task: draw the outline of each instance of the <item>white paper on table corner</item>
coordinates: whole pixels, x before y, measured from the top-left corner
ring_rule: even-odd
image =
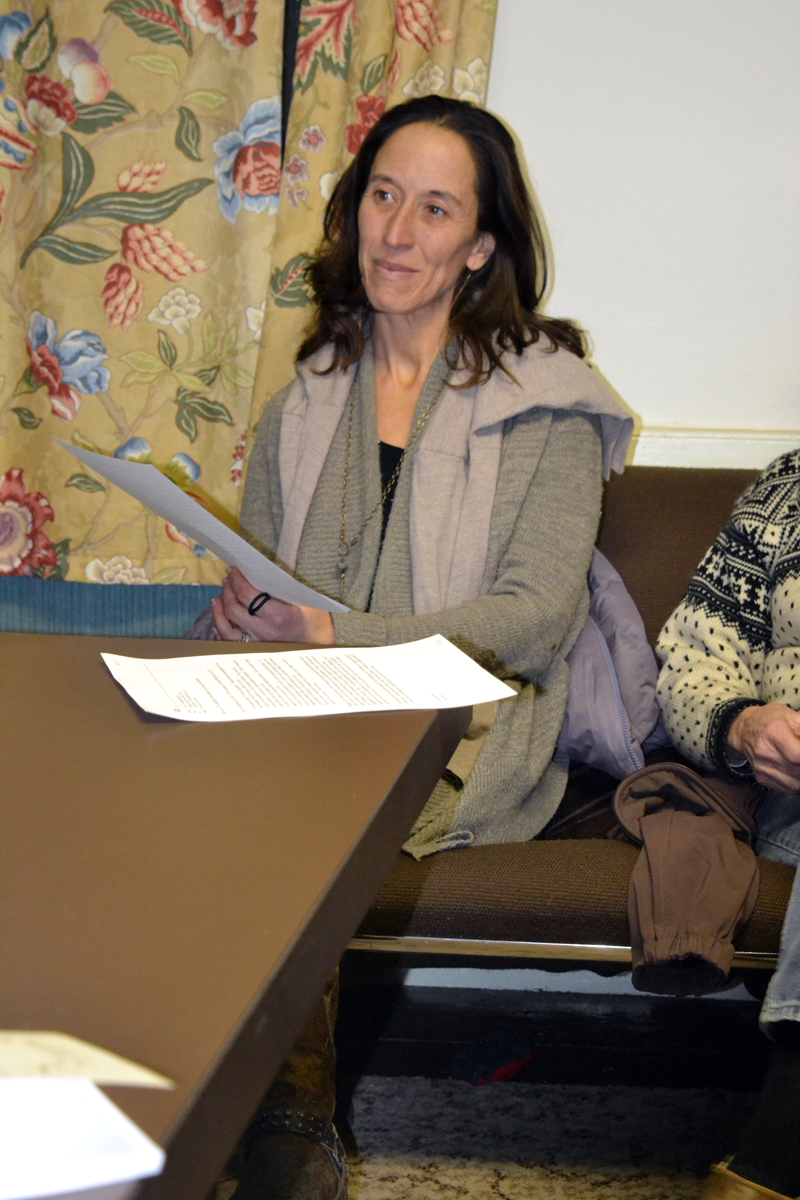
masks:
[[[253,586],[286,603],[309,606],[330,612],[341,613],[349,611],[347,607],[301,583],[268,559],[196,501],[186,494],[153,465],[133,462],[82,449],[55,438],[57,443],[97,473],[141,502],[158,515],[195,539],[229,565],[236,566]]]
[[[90,1081],[83,1079],[24,1078],[0,1080],[0,1200],[29,1200],[150,1177],[163,1171],[165,1152]]]
[[[112,675],[144,711],[175,719],[207,722],[277,717],[297,717],[361,712],[458,707],[511,697],[517,694],[440,635],[436,635],[410,643],[361,649],[333,648],[265,653],[254,651],[225,655],[187,656],[157,660],[102,653],[103,659]]]
[[[55,1031],[0,1030],[0,1078],[82,1078],[104,1085],[134,1086],[170,1089],[175,1086],[172,1080],[159,1073],[114,1053],[73,1036]]]

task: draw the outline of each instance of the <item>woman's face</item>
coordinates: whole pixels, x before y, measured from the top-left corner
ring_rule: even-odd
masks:
[[[474,271],[484,265],[494,249],[494,237],[477,229],[478,204],[473,160],[468,145],[460,135],[437,126],[419,123],[401,128],[390,137],[377,154],[359,209],[359,263],[362,282],[371,305],[377,313],[423,315],[448,318],[456,284],[465,266]]]

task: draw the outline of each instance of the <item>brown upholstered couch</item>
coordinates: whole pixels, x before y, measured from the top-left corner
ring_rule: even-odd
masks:
[[[630,960],[627,902],[628,880],[639,849],[611,833],[601,837],[554,839],[482,847],[434,855],[419,863],[402,854],[351,944],[351,949],[433,954],[623,963]],[[598,544],[623,577],[642,614],[651,643],[684,592],[697,564],[728,518],[736,497],[755,476],[754,471],[633,467],[609,482]],[[778,950],[780,930],[794,874],[791,868],[762,859],[759,896],[754,915],[737,940],[736,967],[774,967]]]

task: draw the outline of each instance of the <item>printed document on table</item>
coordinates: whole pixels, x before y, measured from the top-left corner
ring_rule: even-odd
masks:
[[[101,655],[115,679],[144,711],[162,716],[193,721],[221,721],[274,717],[326,715],[339,713],[458,707],[507,698],[516,693],[439,635],[414,642],[359,650],[338,648],[267,653],[251,652],[152,660],[105,653]]]
[[[70,1035],[54,1031],[23,1030],[0,1030],[0,1078],[75,1078],[88,1079],[98,1084],[152,1087],[169,1089],[174,1087],[173,1081],[150,1069],[107,1050]]]
[[[58,443],[91,469],[134,497],[158,515],[195,539],[229,565],[236,566],[253,586],[286,603],[309,606],[330,612],[348,612],[348,607],[301,583],[268,559],[150,464],[132,462],[81,449],[56,439]]]

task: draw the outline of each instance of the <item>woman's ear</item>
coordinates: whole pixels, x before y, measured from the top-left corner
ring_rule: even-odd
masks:
[[[494,252],[496,245],[496,240],[493,234],[486,232],[480,232],[476,240],[475,246],[470,256],[467,260],[466,265],[470,271],[477,271],[486,264]]]

